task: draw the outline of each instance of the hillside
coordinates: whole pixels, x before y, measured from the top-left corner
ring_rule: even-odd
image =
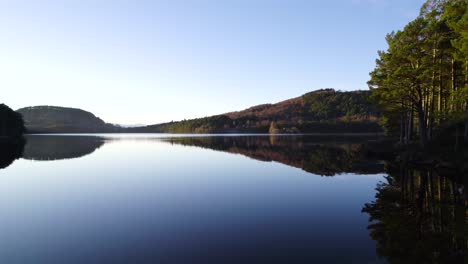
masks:
[[[30,133],[82,133],[117,132],[118,128],[110,124],[105,123],[105,122],[91,113],[80,109],[51,106],[35,106],[33,107],[28,107],[17,110],[23,117],[27,131]]]
[[[301,96],[273,104],[264,104],[251,107],[245,110],[207,117],[153,125],[141,127],[126,128],[106,123],[91,113],[80,109],[49,106],[39,106],[23,108],[16,111],[22,114],[28,133],[93,133],[116,132],[139,133],[367,133],[382,132],[377,122],[378,114],[373,105],[368,102],[367,98],[371,91],[361,91],[343,92],[330,89],[324,89],[305,94]]]
[[[330,89],[324,89],[305,94],[301,96],[273,104],[262,104],[241,111],[208,117],[154,125],[130,129],[131,132],[176,133],[345,133],[382,132],[377,122],[378,116],[376,109],[367,101],[370,91],[361,91],[343,92]]]

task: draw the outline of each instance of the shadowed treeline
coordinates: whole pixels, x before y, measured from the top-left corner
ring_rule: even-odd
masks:
[[[223,137],[201,137],[169,138],[164,140],[173,144],[199,147],[243,155],[261,161],[274,161],[290,166],[300,168],[308,172],[320,175],[331,176],[342,173],[373,174],[384,172],[383,164],[379,161],[370,159],[364,156],[361,150],[363,139],[358,137],[340,139],[336,137],[285,136],[257,136]]]
[[[389,263],[463,263],[464,253],[467,249],[467,197],[468,193],[466,188],[467,176],[459,174],[442,176],[432,169],[413,169],[402,166],[396,170],[389,170],[390,174],[387,178],[387,182],[380,184],[377,188],[376,201],[365,205],[362,211],[369,214],[371,223],[368,227],[371,233],[371,237],[377,242],[377,253],[387,259]]]
[[[0,104],[0,141],[7,141],[15,140],[21,137],[25,131],[24,122],[22,116],[18,113],[14,111],[5,104]]]
[[[28,136],[26,145],[23,156],[24,159],[37,160],[54,160],[78,158],[92,153],[103,145],[104,145],[104,139],[100,137],[90,136]]]
[[[0,169],[6,168],[13,163],[13,161],[21,157],[22,155],[25,143],[25,139],[22,136],[25,130],[24,123],[21,115],[17,113],[10,108],[4,104],[0,104]]]

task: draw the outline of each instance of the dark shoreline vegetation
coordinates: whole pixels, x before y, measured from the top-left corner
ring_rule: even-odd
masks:
[[[17,113],[10,108],[4,104],[0,104],[0,169],[6,168],[17,159],[22,158],[25,141],[22,134],[26,131],[23,120],[21,114]]]
[[[21,137],[26,131],[22,115],[19,113],[14,111],[5,104],[0,104],[0,142],[4,141],[8,141],[15,140]]]

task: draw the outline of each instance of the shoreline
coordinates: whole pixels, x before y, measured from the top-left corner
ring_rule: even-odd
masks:
[[[167,135],[195,135],[218,136],[222,135],[231,136],[338,136],[351,136],[349,137],[358,136],[372,136],[385,138],[383,133],[320,133],[160,133],[156,132],[152,133],[140,132],[76,132],[54,133],[47,133],[49,132],[42,133],[38,133],[34,132],[32,133],[25,133],[24,136],[31,135],[92,135],[113,134],[117,135],[122,134],[144,134]]]
[[[456,151],[452,147],[435,145],[422,148],[417,145],[412,145],[402,146],[395,143],[387,138],[383,140],[374,142],[366,146],[366,155],[370,155],[396,164],[401,164],[407,166],[424,169],[433,169],[437,171],[441,171],[453,173],[459,173],[468,176],[468,148],[462,148]]]

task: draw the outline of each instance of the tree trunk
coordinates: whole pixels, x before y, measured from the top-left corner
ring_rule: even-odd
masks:
[[[434,121],[434,112],[435,108],[434,105],[435,101],[436,83],[436,47],[434,47],[433,50],[432,68],[431,89],[429,93],[429,100],[428,98],[429,104],[429,111],[428,109],[429,115],[429,125],[428,123],[429,129],[429,136],[428,134],[429,141],[432,137],[432,133]],[[437,45],[437,41],[436,44],[434,45]]]
[[[464,135],[464,139],[465,143],[468,143],[468,118],[466,118],[465,121]]]
[[[443,96],[443,91],[442,72],[442,60],[440,57],[439,62],[439,69],[438,80],[439,84],[438,95],[438,124],[440,124],[442,119],[443,119],[443,110],[442,106],[443,100],[442,102]]]
[[[467,143],[468,143],[468,104],[465,105],[465,109],[464,126],[464,142]]]
[[[428,130],[429,134],[428,135],[428,139],[430,140],[432,139],[434,120],[434,106],[435,98],[434,100],[435,85],[430,93],[430,98],[429,115],[429,122],[428,126],[429,126]]]
[[[400,127],[400,144],[402,144],[406,143],[405,134],[405,117],[404,119],[405,113],[403,109],[402,110],[401,114]]]
[[[465,143],[468,143],[468,101],[466,101],[465,104],[465,124],[464,139]],[[465,74],[464,83],[464,87],[467,87],[468,85],[468,62],[466,59],[465,61]]]
[[[409,118],[408,123],[408,140],[411,141],[413,136],[412,137],[413,132],[414,120],[414,113],[413,106],[411,105]]]
[[[451,102],[450,108],[451,112],[457,111],[456,110],[455,98],[456,86],[456,63],[454,58],[452,58],[451,63],[452,68],[451,71],[451,83],[452,89]]]
[[[420,100],[420,101],[417,108],[418,114],[418,128],[420,143],[422,147],[425,147],[427,144],[427,133],[426,120],[424,110],[422,104],[422,100]]]

